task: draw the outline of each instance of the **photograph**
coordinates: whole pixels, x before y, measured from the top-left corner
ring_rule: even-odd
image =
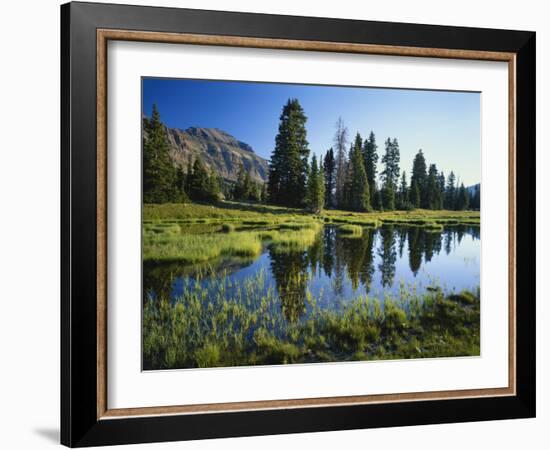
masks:
[[[292,84],[242,81],[142,77],[142,370],[159,370],[480,356],[480,292],[481,100],[479,92],[422,90],[376,87]]]

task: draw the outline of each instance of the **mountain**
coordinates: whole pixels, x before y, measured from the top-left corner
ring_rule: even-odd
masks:
[[[249,173],[252,179],[258,182],[266,182],[268,175],[268,162],[254,152],[251,146],[238,140],[233,136],[222,130],[215,128],[190,127],[185,130],[165,127],[167,138],[170,148],[170,155],[175,163],[181,166],[186,172],[190,157],[195,160],[198,156],[209,170],[215,170],[219,176],[229,181],[236,181],[241,162]],[[144,134],[146,135],[148,127],[148,119],[144,117]]]
[[[470,186],[466,187],[467,192],[471,195],[473,195],[474,194],[477,187],[480,187],[480,183],[477,183],[477,184]]]

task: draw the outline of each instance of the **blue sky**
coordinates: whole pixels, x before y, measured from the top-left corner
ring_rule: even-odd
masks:
[[[375,132],[380,158],[383,153],[383,144],[387,137],[398,138],[401,154],[401,170],[406,170],[409,177],[414,155],[421,147],[428,163],[435,163],[447,175],[451,169],[466,186],[480,182],[480,94],[459,92],[284,84],[198,80],[143,78],[143,113],[150,116],[153,103],[157,104],[162,120],[169,127],[185,129],[192,126],[222,129],[252,146],[257,154],[269,160],[272,151],[282,108],[289,98],[298,98],[308,118],[306,125],[310,150],[320,155],[332,146],[336,120],[341,116],[349,130],[350,142],[358,131],[366,139],[371,130]]]

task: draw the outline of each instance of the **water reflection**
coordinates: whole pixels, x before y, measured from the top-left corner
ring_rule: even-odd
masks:
[[[419,227],[388,225],[377,229],[365,228],[360,238],[349,238],[339,234],[337,228],[325,226],[313,245],[306,250],[296,251],[284,251],[274,246],[267,245],[262,255],[254,260],[228,258],[210,262],[201,266],[187,266],[176,263],[166,264],[143,264],[144,297],[149,295],[175,298],[182,295],[184,289],[189,289],[198,278],[203,289],[209,289],[210,278],[205,274],[227,277],[227,292],[237,288],[242,281],[257,273],[266,272],[265,289],[274,289],[278,296],[282,314],[287,321],[293,323],[307,316],[308,306],[312,299],[322,307],[336,309],[339,304],[365,294],[382,300],[388,292],[397,297],[404,285],[419,294],[437,286],[447,292],[476,288],[479,284],[479,226],[448,226],[441,232],[432,232]]]

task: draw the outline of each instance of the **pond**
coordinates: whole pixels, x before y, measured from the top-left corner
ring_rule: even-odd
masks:
[[[257,259],[226,258],[204,265],[160,264],[145,264],[144,269],[144,294],[156,296],[158,289],[173,299],[183,296],[184,289],[194,288],[195,283],[200,283],[203,289],[208,289],[216,276],[223,276],[230,291],[259,273],[263,273],[265,277],[264,290],[274,289],[280,298],[297,297],[305,298],[308,291],[322,305],[328,308],[334,308],[343,301],[365,294],[382,301],[386,295],[397,296],[404,290],[414,290],[418,295],[438,287],[447,293],[460,291],[464,289],[473,290],[480,284],[480,239],[479,227],[459,225],[446,227],[443,232],[429,232],[420,227],[390,226],[374,229],[365,228],[360,238],[350,238],[339,233],[336,227],[325,226],[317,241],[308,250],[281,252],[266,244],[261,255]]]
[[[166,363],[166,350],[152,349],[144,359],[146,368],[201,367],[207,366],[322,361],[324,356],[330,360],[363,359],[366,350],[374,351],[373,343],[363,343],[359,346],[330,346],[317,354],[305,343],[304,327],[326,328],[327,323],[346,321],[337,326],[345,328],[360,319],[349,314],[359,314],[357,304],[370,300],[380,305],[359,306],[375,317],[377,307],[384,311],[386,302],[395,303],[407,316],[428,314],[418,302],[425,298],[446,297],[465,291],[477,293],[480,283],[480,226],[459,225],[447,226],[441,231],[426,230],[422,227],[387,225],[377,228],[364,228],[361,236],[350,237],[340,233],[338,227],[324,225],[313,244],[301,249],[282,249],[266,240],[259,256],[250,258],[224,257],[203,264],[159,263],[145,262],[143,267],[144,319],[144,343],[149,342],[152,322],[160,329],[167,326],[167,319],[160,319],[159,297],[168,302],[166,317],[176,315],[178,307],[185,323],[180,330],[184,356],[172,356],[173,364]],[[305,346],[307,355],[294,358],[286,354],[280,362],[277,357],[249,359],[264,343],[258,336],[259,330],[275,341]],[[197,356],[197,346],[202,351],[207,344],[219,347],[219,340],[233,340],[240,334],[240,348],[248,357],[221,363],[215,350],[209,349],[203,359]],[[194,326],[193,333],[206,334],[211,337],[198,336],[195,343],[186,334]],[[411,325],[403,336],[404,342],[411,343]],[[377,327],[385,330],[382,318]],[[468,304],[464,312],[469,314],[472,307]],[[411,300],[416,310],[411,314]],[[395,348],[394,343],[385,349]]]

